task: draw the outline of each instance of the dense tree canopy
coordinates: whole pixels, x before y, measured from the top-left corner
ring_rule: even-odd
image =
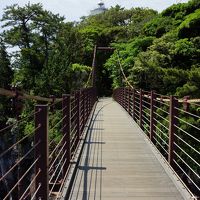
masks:
[[[98,74],[99,78],[98,85],[105,85],[100,89],[102,94],[113,87],[117,87],[125,84],[120,71],[118,59],[120,61],[125,73],[129,80],[134,86],[146,89],[154,89],[166,94],[175,94],[180,96],[189,95],[196,97],[199,96],[199,69],[200,65],[199,60],[200,48],[200,4],[198,0],[190,0],[188,3],[176,4],[159,13],[151,9],[145,8],[133,8],[128,10],[117,5],[98,15],[83,17],[80,22],[74,23],[65,22],[63,17],[44,10],[41,4],[28,4],[23,7],[17,5],[13,5],[6,8],[2,19],[3,25],[6,29],[2,34],[2,38],[6,46],[16,47],[17,51],[12,53],[12,64],[9,69],[13,71],[14,77],[10,83],[17,85],[28,92],[45,96],[52,94],[58,95],[84,85],[88,78],[91,68],[83,66],[91,66],[94,46],[112,46],[117,49],[113,54],[110,52],[98,52],[97,58]],[[79,83],[76,82],[77,77],[81,77]]]
[[[9,89],[12,79],[13,74],[11,69],[10,64],[9,58],[7,53],[6,50],[4,43],[1,40],[0,43],[0,87],[3,88]],[[5,98],[7,97],[0,96],[0,122],[6,122],[6,117],[9,112],[9,99]],[[2,128],[2,125],[0,125],[0,128]]]
[[[119,64],[117,64],[117,56],[120,56],[121,63],[130,82],[135,86],[148,90],[152,89],[163,94],[174,94],[182,97],[189,94],[192,97],[200,97],[199,88],[200,79],[199,75],[200,67],[199,57],[200,49],[199,43],[200,33],[199,34],[200,26],[200,15],[199,10],[200,6],[199,1],[192,0],[187,3],[173,5],[161,13],[156,15],[151,20],[144,24],[138,35],[129,39],[124,42],[120,41],[115,42],[113,46],[118,48],[104,66],[108,69],[113,80],[113,87],[117,87],[123,84],[119,78],[121,75],[119,69]],[[145,48],[140,48],[144,45]]]

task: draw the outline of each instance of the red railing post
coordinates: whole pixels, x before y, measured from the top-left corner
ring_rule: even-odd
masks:
[[[92,106],[92,97],[91,99],[92,95],[92,91],[90,87],[89,94],[89,114],[90,114]]]
[[[128,91],[128,112],[130,116],[130,93],[131,91],[129,86]]]
[[[76,133],[77,134],[76,137],[76,146],[79,142],[80,138],[80,91],[76,91],[75,93],[76,105],[76,127],[77,125],[76,130],[77,130]]]
[[[133,121],[135,118],[135,89],[133,89],[133,97],[132,102],[133,100],[132,106],[132,108],[133,112],[132,110],[133,114],[132,112]]]
[[[88,88],[85,95],[86,99],[86,107],[85,105],[86,113],[86,120],[88,120],[89,112],[89,105],[88,92]]]
[[[125,88],[125,109],[128,113],[128,88]]]
[[[63,175],[64,177],[67,172],[68,168],[70,164],[71,157],[71,153],[70,134],[70,122],[71,122],[70,118],[71,114],[70,109],[70,95],[64,94],[63,93],[62,100],[62,113],[63,117],[62,126],[62,132],[64,137],[63,140],[63,145],[65,145],[64,152],[65,153],[66,151],[66,160],[65,164],[63,168]]]
[[[122,88],[120,88],[120,104],[123,108],[123,104],[124,94],[124,89]]]
[[[178,107],[178,101],[175,96],[170,96],[170,105],[169,122],[169,147],[168,152],[169,150],[168,161],[169,163],[172,167],[174,156],[174,152],[173,154],[174,148],[174,138],[175,140],[174,136],[175,131],[176,133],[177,118],[176,120],[177,114],[178,113],[176,107]]]
[[[153,141],[155,133],[155,102],[156,96],[154,92],[155,91],[151,91],[151,95],[150,110],[150,140]]]
[[[37,191],[38,188],[38,192],[36,194],[36,199],[47,200],[49,199],[49,173],[48,169],[49,163],[49,159],[48,138],[48,106],[46,105],[37,105],[35,108],[35,130],[36,128],[35,135],[35,139],[34,137],[36,147],[35,148],[35,160],[39,159],[38,160],[35,165],[35,174],[36,174],[40,171],[39,175],[37,177],[35,183],[35,187]]]
[[[115,89],[115,101],[116,101],[120,104],[121,104],[120,97],[121,99],[120,89]]]
[[[120,105],[122,105],[122,89],[120,88],[115,90],[117,90],[117,97]]]
[[[143,125],[143,91],[144,90],[140,89],[140,111],[139,118],[140,116],[139,120],[139,124],[142,129]]]
[[[123,104],[122,105],[125,110],[126,107],[126,88],[123,88]]]
[[[85,116],[85,90],[82,90],[82,118],[83,128],[82,132],[83,131],[86,123]]]
[[[117,100],[121,106],[121,89],[116,89],[116,95],[115,93],[116,96],[116,100],[117,98],[116,102]]]

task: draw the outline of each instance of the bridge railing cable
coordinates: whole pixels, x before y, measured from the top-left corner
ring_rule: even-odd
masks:
[[[16,121],[0,130],[0,162],[1,166],[0,173],[0,184],[3,189],[3,193],[0,193],[0,199],[4,200],[11,199],[41,199],[48,200],[53,196],[59,199],[60,195],[59,195],[63,188],[71,165],[71,160],[75,157],[80,141],[81,140],[92,110],[97,99],[96,88],[86,88],[84,89],[78,90],[70,94],[64,94],[61,99],[52,101],[48,104],[35,106],[35,110],[25,118]],[[33,124],[32,130],[27,133],[21,132],[20,126],[21,126],[28,122]]]
[[[0,199],[6,200],[9,199],[25,199],[23,198],[30,199],[30,189],[33,193],[37,193],[36,188],[33,187],[35,180],[41,172],[39,169],[34,173],[34,169],[40,159],[40,155],[34,158],[34,153],[40,144],[40,140],[36,143],[31,143],[34,139],[35,132],[40,129],[40,125],[37,126],[32,130],[28,133],[21,133],[18,127],[22,126],[24,120],[29,121],[33,120],[34,116],[41,111],[39,110],[36,112],[32,112],[29,116],[18,121],[13,121],[12,125],[9,125],[1,130],[0,139],[0,159],[1,169],[0,180],[0,184],[2,188],[0,195]],[[24,185],[28,185],[27,187]]]
[[[187,97],[183,99],[178,99],[174,96],[165,96],[157,94],[153,91],[149,92],[147,91],[129,88],[119,88],[114,90],[113,97],[129,114],[141,128],[150,140],[156,147],[170,166],[171,166],[191,194],[196,200],[200,195],[200,121],[200,103],[189,101]]]

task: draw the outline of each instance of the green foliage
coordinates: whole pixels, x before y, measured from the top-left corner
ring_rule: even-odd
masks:
[[[184,38],[187,37],[191,38],[192,37],[196,37],[200,35],[200,9],[197,10],[193,13],[187,16],[186,18],[181,24],[178,28],[178,34],[180,38]]]
[[[106,63],[105,65],[106,69],[110,72],[111,75],[110,75],[113,80],[113,86],[114,88],[120,86],[122,86],[122,81],[120,77],[122,76],[118,59],[120,59],[120,62],[123,67],[125,74],[130,74],[130,72],[129,68],[133,66],[135,62],[135,58],[136,58],[140,51],[145,51],[152,43],[154,38],[152,37],[147,37],[141,38],[143,37],[138,37],[126,44],[127,43],[113,44],[113,46],[118,49],[117,50],[109,59]]]
[[[16,5],[10,6],[6,8],[2,20],[4,23],[3,27],[7,27],[3,33],[4,41],[9,44],[20,49],[16,62],[19,63],[17,71],[16,71],[19,76],[15,76],[16,78],[15,82],[19,82],[20,85],[25,89],[33,89],[36,85],[36,76],[40,73],[44,66],[48,66],[49,58],[49,53],[51,44],[55,39],[56,34],[59,30],[60,25],[63,20],[63,18],[58,15],[55,15],[48,11],[43,10],[42,6],[39,4],[28,4],[23,7]]]
[[[28,4],[23,7],[16,5],[7,7],[3,16],[2,21],[6,28],[3,34],[3,40],[8,44],[19,48],[12,66],[14,70],[14,78],[13,83],[34,94],[48,96],[51,94],[59,95],[82,86],[86,83],[90,72],[90,68],[86,67],[91,65],[94,45],[109,46],[111,45],[117,49],[112,55],[103,53],[97,58],[98,67],[103,73],[98,72],[101,77],[98,82],[99,85],[106,84],[109,86],[111,78],[113,87],[120,86],[124,84],[118,61],[118,55],[125,74],[129,81],[137,87],[141,87],[145,89],[155,89],[166,94],[177,94],[181,96],[187,91],[194,96],[195,88],[199,88],[198,74],[200,50],[199,27],[199,1],[192,0],[187,3],[180,4],[176,4],[168,8],[160,14],[151,9],[145,8],[133,8],[129,10],[118,6],[112,7],[105,12],[94,16],[83,17],[81,22],[77,23],[65,23],[64,18],[43,9],[42,4]],[[102,69],[102,61],[107,60],[104,69]],[[109,75],[110,79],[105,77]]]
[[[0,41],[0,87],[3,88],[9,88],[11,83],[13,73],[10,65],[10,59],[6,51],[5,45]]]
[[[183,19],[184,16],[189,15],[189,14],[194,12],[195,10],[200,8],[200,4],[199,0],[191,0],[187,3],[175,4],[171,6],[162,12],[162,16],[170,16],[177,19],[178,18]]]
[[[10,60],[8,54],[7,54],[5,46],[1,40],[0,42],[0,88],[4,88],[8,89],[11,87],[11,83],[13,74],[13,72],[10,65]],[[7,118],[10,113],[10,102],[8,98],[1,96],[0,97],[0,129],[4,125],[7,120]]]
[[[61,118],[62,118],[62,113],[60,111],[56,110],[55,112],[51,112],[49,116],[49,129],[50,127],[49,136],[49,141],[51,142],[53,139],[54,143],[55,144],[56,144],[61,140],[62,136],[62,135],[61,131],[60,131],[62,127],[61,128],[62,123],[59,123]]]
[[[173,29],[174,25],[175,22],[173,18],[169,17],[163,17],[159,16],[155,18],[149,22],[144,25],[143,29],[144,35],[150,36],[154,36],[159,38],[160,37],[167,33],[168,32]]]

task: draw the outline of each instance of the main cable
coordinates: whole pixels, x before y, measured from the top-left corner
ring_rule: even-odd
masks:
[[[134,88],[128,80],[128,79],[125,74],[121,63],[120,60],[119,52],[120,51],[116,50],[118,58],[118,64],[119,62],[120,69],[124,78],[124,80],[129,86],[130,87],[133,89]]]

